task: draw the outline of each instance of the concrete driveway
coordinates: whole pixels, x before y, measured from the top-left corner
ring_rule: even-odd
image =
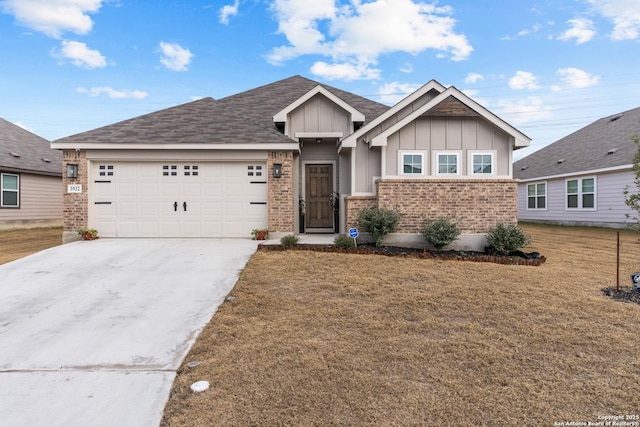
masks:
[[[178,368],[198,335],[235,284],[239,273],[255,250],[257,242],[249,240],[173,239],[102,239],[95,241],[81,241],[49,249],[31,256],[0,266],[0,426],[110,426],[158,426]]]

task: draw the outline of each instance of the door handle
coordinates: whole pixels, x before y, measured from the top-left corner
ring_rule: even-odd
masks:
[[[187,203],[185,202],[183,202],[183,209],[186,213],[187,209]]]
[[[178,204],[176,200],[174,203],[174,211],[178,212],[177,211]]]

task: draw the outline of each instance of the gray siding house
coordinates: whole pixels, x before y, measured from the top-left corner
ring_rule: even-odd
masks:
[[[268,228],[273,238],[292,233],[344,233],[356,224],[357,212],[366,207],[394,208],[402,212],[400,230],[387,241],[423,241],[420,231],[425,220],[445,216],[462,218],[460,248],[483,248],[487,230],[499,222],[517,222],[517,185],[511,170],[513,150],[530,145],[530,139],[452,86],[447,88],[432,80],[392,107],[300,76],[295,76],[218,100],[206,98],[54,141],[51,147],[62,150],[64,166],[77,167],[77,175],[64,177],[65,188],[74,188],[64,195],[64,241],[75,238],[74,230],[84,225],[97,229],[103,237],[249,237],[252,229]]]
[[[632,138],[640,133],[640,107],[631,110],[605,117],[516,162],[514,166],[514,176],[520,180],[518,188],[518,217],[520,221],[575,225],[599,226],[622,228],[627,226],[627,214],[634,216],[635,212],[625,205],[623,190],[628,187],[632,191],[636,191],[633,183],[635,176],[632,170],[632,164],[636,148]]]
[[[26,130],[3,119],[0,119],[0,229],[25,228],[43,226],[62,226],[62,206],[63,202],[62,179],[62,153],[50,148],[50,142]]]

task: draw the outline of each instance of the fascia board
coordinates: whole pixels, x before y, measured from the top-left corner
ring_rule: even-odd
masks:
[[[365,122],[365,115],[329,91],[320,85],[317,86],[273,116],[273,122],[286,122],[289,113],[299,107],[317,94],[321,94],[351,114],[351,120],[354,122]]]
[[[593,175],[605,173],[617,172],[621,171],[632,170],[633,164],[627,164],[629,165],[624,165],[606,168],[589,170],[572,172],[563,174],[549,175],[545,176],[528,178],[524,179],[518,179],[521,183],[558,179],[579,176],[589,175]]]
[[[243,151],[247,150],[272,151],[300,151],[299,143],[267,143],[245,144],[210,144],[206,143],[200,144],[152,144],[136,143],[132,144],[112,143],[76,143],[70,144],[53,142],[50,144],[52,149],[67,150],[164,150],[236,150]]]
[[[371,144],[374,146],[386,146],[386,142],[388,137],[402,128],[415,119],[428,111],[450,96],[452,96],[475,111],[479,113],[482,117],[514,138],[514,147],[524,147],[529,146],[531,139],[524,134],[513,127],[452,86],[447,89],[428,103],[410,114],[403,119],[372,139]]]
[[[343,139],[343,147],[355,147],[357,139],[389,118],[425,94],[434,89],[441,93],[445,91],[447,88],[435,80],[431,80],[420,88],[402,99],[402,100],[367,124],[354,133],[348,136]]]

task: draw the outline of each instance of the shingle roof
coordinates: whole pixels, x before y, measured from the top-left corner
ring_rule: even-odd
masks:
[[[294,143],[294,141],[277,131],[273,118],[275,114],[308,92],[320,83],[298,76],[295,76],[218,100],[207,98],[162,110],[89,131],[56,140],[55,144],[92,143],[146,143],[150,144],[189,143],[216,143],[220,144],[249,143]],[[326,85],[321,85],[366,115],[367,120],[371,120],[390,107]]]
[[[632,164],[636,147],[632,139],[634,135],[640,135],[640,107],[625,112],[602,118],[514,163],[513,169],[515,178],[523,180],[589,171],[627,165]]]
[[[62,154],[60,151],[51,149],[49,141],[5,120],[0,118],[0,170],[15,172],[21,172],[26,171],[40,174],[51,175],[62,175]]]
[[[167,144],[178,143],[203,144],[266,143],[270,142],[277,143],[294,142],[278,132],[275,127],[269,128],[252,123],[235,111],[231,110],[212,98],[204,98],[199,100],[176,106],[57,140],[55,143],[77,143],[81,142],[131,144]]]

